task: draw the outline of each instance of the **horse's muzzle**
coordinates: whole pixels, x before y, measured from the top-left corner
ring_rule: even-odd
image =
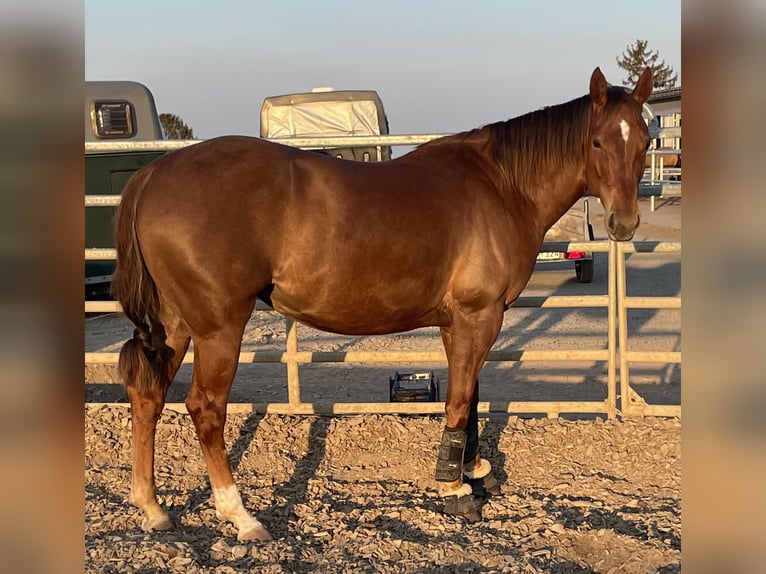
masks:
[[[606,217],[606,231],[609,239],[616,241],[628,241],[632,239],[640,223],[640,215],[636,211],[635,216],[631,215],[619,214],[615,211],[611,211]]]

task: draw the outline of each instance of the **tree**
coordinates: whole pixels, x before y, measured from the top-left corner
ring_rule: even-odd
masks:
[[[159,115],[159,119],[165,133],[166,139],[194,139],[193,129],[186,124],[180,117],[174,114],[163,113]]]
[[[648,49],[648,41],[637,39],[633,44],[629,45],[623,53],[621,58],[616,58],[618,66],[626,70],[628,75],[622,84],[626,86],[635,85],[641,73],[647,67],[651,68],[654,82],[654,89],[674,88],[678,78],[672,67],[668,66],[663,59],[658,64],[659,53]]]

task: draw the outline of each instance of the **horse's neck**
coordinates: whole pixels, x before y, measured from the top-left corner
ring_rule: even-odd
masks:
[[[523,204],[521,211],[527,214],[527,225],[533,224],[541,239],[547,230],[555,224],[583,195],[586,189],[585,172],[585,161],[576,150],[561,151],[572,156],[557,159],[544,154],[537,156],[516,148],[503,158],[494,158],[487,155],[487,145],[492,140],[491,126],[460,135],[461,145],[474,146],[478,158],[495,164],[495,168],[490,168],[496,175],[495,182],[509,204]],[[514,164],[525,166],[521,174],[514,173]],[[531,155],[520,160],[512,156],[516,153]],[[518,213],[519,210],[510,205],[509,213]],[[508,127],[504,123],[500,130]],[[522,129],[523,125],[515,128]]]
[[[584,194],[586,187],[584,172],[584,166],[566,166],[563,171],[544,177],[540,180],[548,182],[534,189],[524,190],[524,195],[530,199],[535,213],[535,217],[540,233],[544,235]]]
[[[571,176],[564,178],[558,178],[557,188],[553,193],[556,200],[552,205],[549,211],[545,213],[543,218],[544,224],[546,230],[555,224],[584,194],[586,190],[586,185],[584,171],[584,167],[582,173],[578,173],[579,170],[572,169]]]

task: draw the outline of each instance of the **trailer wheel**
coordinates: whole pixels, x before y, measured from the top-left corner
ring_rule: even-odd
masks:
[[[575,270],[577,283],[589,283],[593,280],[594,270],[594,263],[593,259],[582,259],[584,260],[575,261]]]

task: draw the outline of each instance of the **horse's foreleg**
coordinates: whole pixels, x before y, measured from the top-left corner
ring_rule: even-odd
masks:
[[[499,484],[496,479],[489,461],[481,457],[479,443],[478,416],[479,388],[479,382],[477,379],[466,428],[466,445],[463,458],[463,477],[471,486],[474,495],[482,497],[492,494],[499,494],[500,490]]]
[[[195,341],[195,360],[192,386],[187,397],[186,404],[195,426],[207,466],[218,518],[231,521],[238,528],[238,540],[271,540],[271,536],[261,523],[245,509],[232,475],[224,440],[224,427],[226,419],[226,407],[231,386],[237,367],[241,333],[222,333]]]
[[[163,408],[168,388],[180,365],[189,343],[188,335],[179,323],[169,320],[168,324],[174,325],[167,334],[162,324],[152,325],[152,341],[154,357],[154,374],[143,368],[128,369],[125,382],[131,405],[132,443],[132,473],[130,501],[141,509],[144,515],[141,526],[145,530],[163,530],[171,527],[172,523],[166,511],[162,509],[157,500],[154,473],[155,430]]]
[[[464,470],[469,479],[483,479],[491,474],[491,466],[480,457],[478,446],[478,374],[497,336],[502,320],[502,308],[497,308],[453,316],[453,325],[440,329],[449,363],[449,381],[445,408],[446,420],[437,460],[436,479],[439,484],[439,491],[444,500],[444,513],[461,515],[471,520],[480,519],[479,507],[473,496],[471,484],[462,482]]]

